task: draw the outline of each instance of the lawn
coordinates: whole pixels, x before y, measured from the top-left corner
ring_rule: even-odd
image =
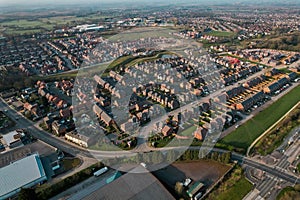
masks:
[[[221,193],[219,193],[221,194],[214,199],[216,200],[229,200],[227,199],[234,200],[240,200],[250,192],[252,188],[252,184],[244,177],[241,178],[241,179],[234,184],[234,186],[233,186],[227,190]]]
[[[232,37],[236,34],[232,32],[220,31],[212,31],[207,34],[208,35],[209,35],[217,37]]]
[[[251,145],[254,140],[258,137],[278,120],[296,104],[300,99],[300,86],[298,86],[267,108],[258,114],[241,126],[221,140],[221,143],[232,146],[244,149],[244,152],[246,152],[246,149]]]
[[[227,199],[234,200],[241,200],[245,196],[251,191],[253,186],[245,177],[243,173],[244,173],[241,167],[237,166],[236,165],[232,172],[228,172],[231,174],[227,174],[220,184],[216,186],[211,193],[209,193],[206,199],[211,200],[229,200]]]
[[[65,159],[62,161],[63,165],[65,171],[68,171],[74,168],[75,168],[81,164],[81,160],[78,158],[74,158],[72,159]]]

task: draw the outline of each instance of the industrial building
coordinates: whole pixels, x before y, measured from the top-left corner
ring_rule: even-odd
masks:
[[[47,180],[47,178],[40,158],[38,154],[34,154],[21,159],[16,161],[4,167],[0,168],[0,199],[6,199],[11,197],[15,195],[23,188],[29,188],[41,183]]]

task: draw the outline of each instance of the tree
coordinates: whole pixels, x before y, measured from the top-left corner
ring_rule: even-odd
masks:
[[[178,195],[182,195],[183,191],[184,187],[183,189],[183,184],[180,182],[176,182],[175,186],[175,190]]]
[[[218,153],[216,152],[212,152],[211,157],[212,160],[217,161],[218,157]]]
[[[199,150],[195,150],[192,152],[193,156],[193,160],[199,160]]]
[[[228,153],[225,153],[224,163],[227,164],[230,162],[231,156],[231,152],[226,152]]]
[[[18,200],[36,200],[38,199],[34,189],[28,188],[22,188],[20,192],[19,191]]]

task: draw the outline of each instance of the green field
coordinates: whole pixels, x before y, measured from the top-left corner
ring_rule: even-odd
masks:
[[[209,35],[217,37],[232,37],[236,34],[232,32],[220,31],[212,31],[207,34],[208,35]]]
[[[81,164],[81,160],[78,158],[74,158],[70,159],[65,159],[62,161],[65,172],[66,171],[73,169],[77,167]]]
[[[32,19],[34,20],[20,19],[16,18],[9,21],[4,22],[0,23],[0,28],[1,32],[2,32],[9,35],[13,34],[14,35],[30,34],[39,32],[47,30],[52,30],[56,28],[54,27],[60,27],[64,25],[73,26],[74,26],[81,23],[98,23],[98,21],[108,16],[94,14],[87,16],[83,17],[71,16],[73,15],[67,16],[43,17]]]
[[[258,114],[241,126],[221,140],[221,143],[239,148],[242,148],[245,153],[247,149],[252,143],[252,142],[277,121],[295,105],[300,99],[300,86],[298,86],[267,108]]]
[[[245,178],[243,177],[235,183],[232,187],[225,191],[221,193],[219,193],[221,194],[214,199],[216,200],[229,200],[227,199],[234,200],[240,200],[250,192],[252,188],[252,184]]]
[[[253,185],[245,178],[244,173],[242,168],[236,165],[233,170],[233,171],[229,172],[224,178],[208,195],[206,199],[211,200],[240,200],[248,194],[252,189]]]

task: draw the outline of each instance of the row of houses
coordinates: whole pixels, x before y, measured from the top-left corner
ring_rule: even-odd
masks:
[[[58,109],[65,108],[68,106],[67,102],[59,97],[60,96],[54,95],[50,92],[52,91],[49,91],[46,83],[42,81],[38,81],[36,85],[38,88],[38,93],[40,96],[45,97],[48,101],[50,103],[54,104]]]
[[[103,108],[96,104],[93,106],[93,110],[96,115],[97,115],[100,120],[106,124],[106,126],[109,126],[113,124],[114,123],[114,119],[113,121],[112,117],[109,116]]]
[[[125,96],[124,92],[123,91],[119,91],[115,89],[113,85],[112,85],[108,82],[103,79],[97,75],[96,76],[95,74],[94,79],[98,84],[98,85],[103,87],[105,89],[109,91],[110,93],[118,98],[121,98]]]
[[[265,98],[266,100],[267,95],[272,95],[277,94],[294,80],[298,77],[298,73],[293,72],[289,74],[284,76],[279,79],[274,81],[267,85],[263,87],[261,91],[258,91],[253,94],[254,93],[249,93],[250,95],[241,101],[236,103],[234,103],[233,108],[237,110],[244,111],[248,110],[252,107],[259,102],[264,100]],[[248,90],[250,90],[260,84],[266,81],[266,78],[263,74],[262,76],[254,78],[247,82],[243,84],[244,85],[233,89],[226,92],[226,99],[228,100],[233,98],[244,93]],[[272,74],[277,75],[279,72],[276,70],[271,70]],[[218,98],[222,98],[221,96]]]

